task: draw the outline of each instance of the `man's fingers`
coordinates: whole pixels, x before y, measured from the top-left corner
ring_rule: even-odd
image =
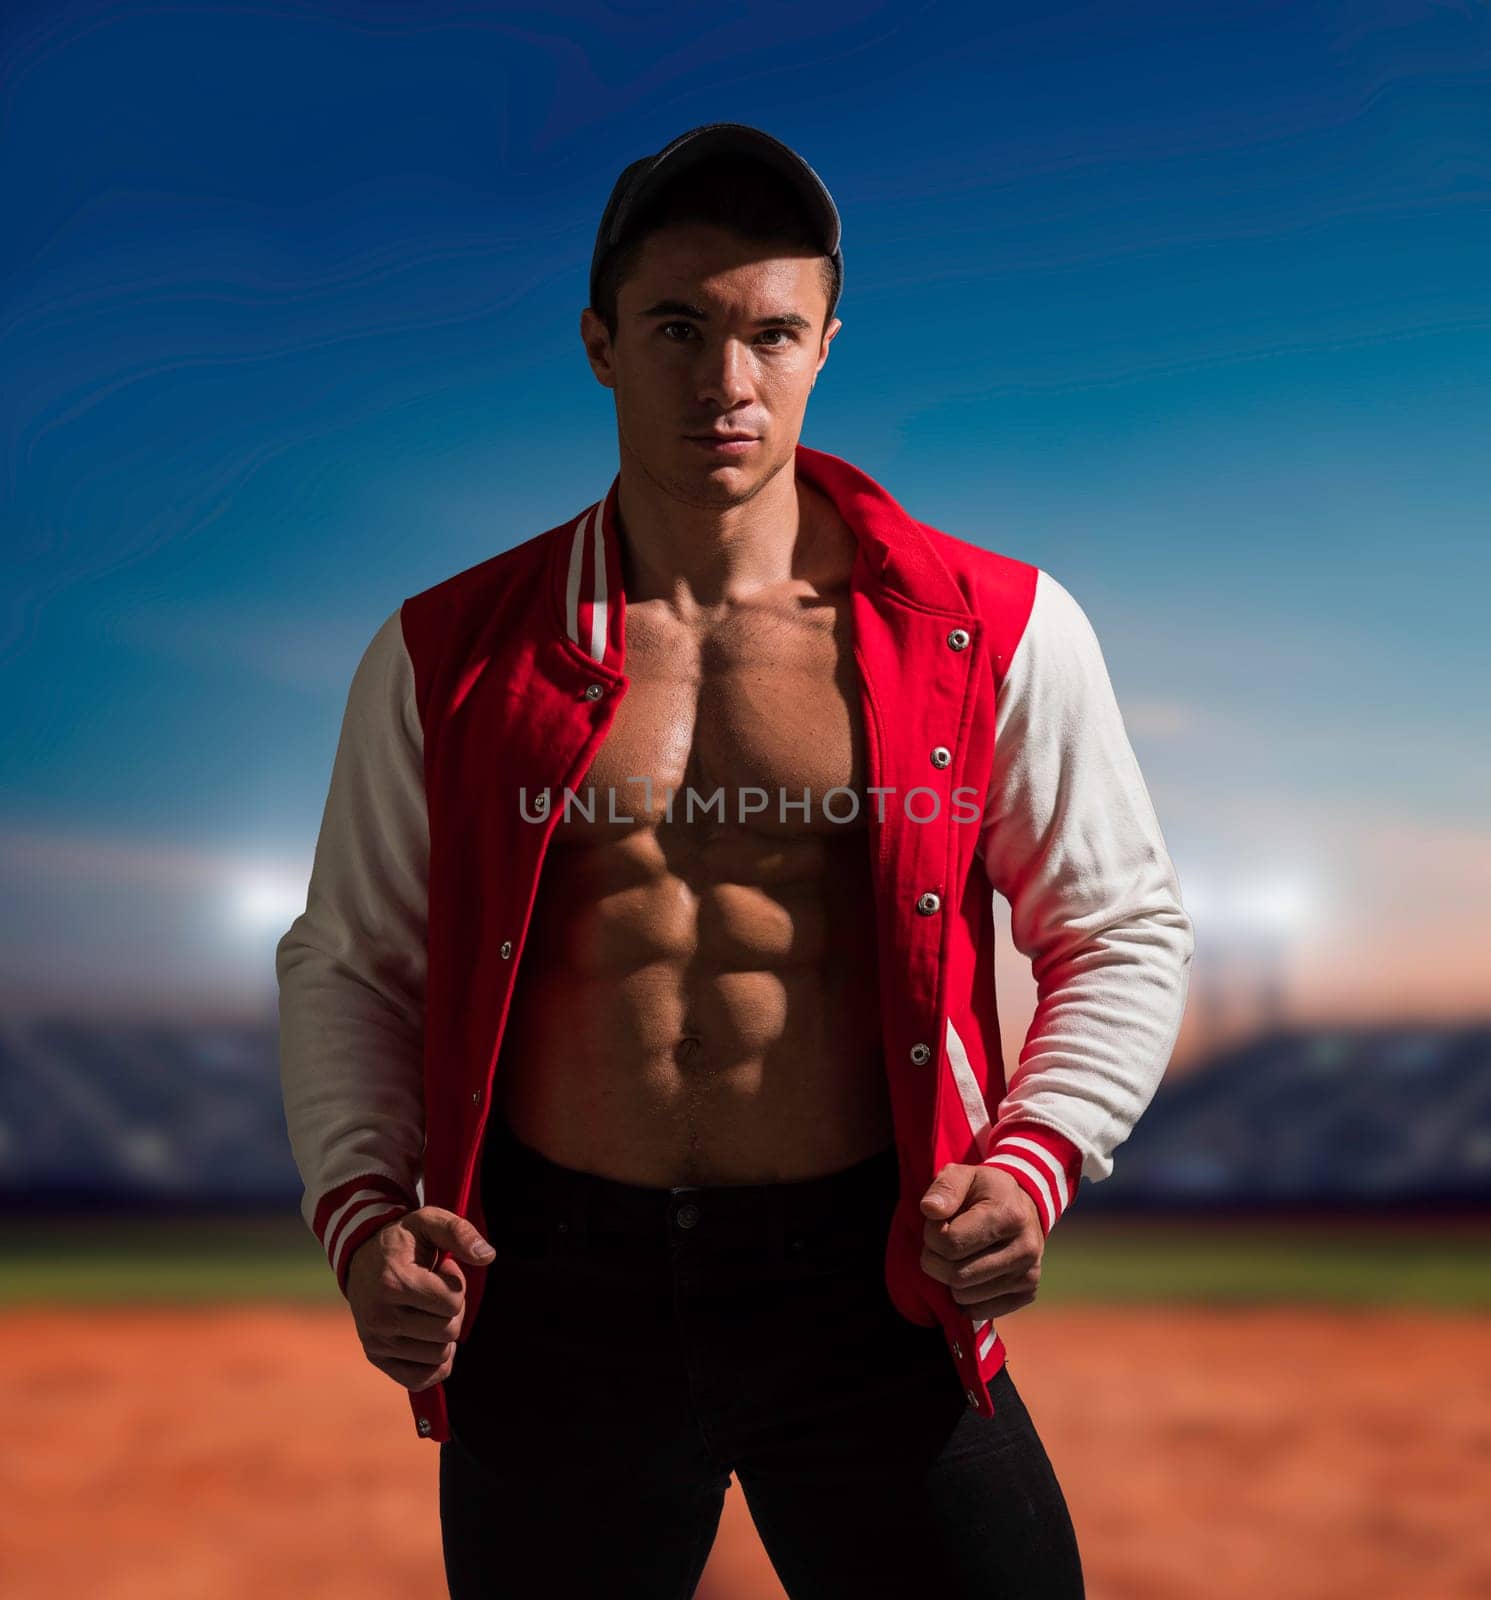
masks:
[[[383,1334],[370,1340],[365,1349],[370,1358],[400,1360],[434,1367],[455,1354],[456,1343],[454,1339],[432,1341],[416,1337]]]
[[[952,1259],[928,1250],[923,1251],[920,1264],[925,1273],[956,1291],[978,1287],[987,1293],[991,1285],[997,1289],[1002,1280],[1009,1279],[1009,1288],[1023,1286],[1033,1266],[1038,1271],[1038,1259],[1020,1240],[1002,1246],[978,1252],[962,1258]]]
[[[964,1260],[954,1261],[924,1249],[921,1258],[921,1267],[926,1274],[951,1288],[957,1289],[975,1282],[982,1282],[989,1274],[986,1256],[971,1257]]]
[[[1033,1303],[1037,1297],[1035,1290],[1001,1295],[994,1298],[967,1305],[965,1309],[973,1319],[994,1319],[1008,1315]]]
[[[1003,1244],[1020,1232],[1020,1218],[999,1200],[978,1203],[949,1221],[939,1222],[929,1219],[923,1225],[923,1245],[928,1252],[951,1261],[961,1260],[992,1245]]]
[[[1031,1268],[1011,1268],[993,1271],[984,1275],[972,1271],[960,1282],[950,1286],[954,1301],[971,1312],[992,1316],[985,1304],[997,1299],[1008,1302],[1026,1297],[1020,1303],[1027,1303],[1038,1292],[1040,1272],[1038,1266]]]
[[[961,1216],[954,1222],[925,1221],[923,1229],[923,1244],[926,1251],[948,1260],[955,1260],[967,1255],[972,1250],[979,1247],[965,1219]]]
[[[372,1363],[410,1392],[419,1392],[432,1386],[449,1375],[453,1362],[447,1361],[433,1367],[417,1362],[389,1358],[376,1360]]]
[[[396,1268],[399,1286],[392,1294],[390,1303],[396,1307],[425,1312],[441,1318],[449,1318],[459,1314],[464,1304],[464,1285],[460,1288],[453,1287],[449,1280],[432,1271],[414,1264],[405,1264]]]
[[[405,1215],[401,1220],[406,1228],[428,1247],[449,1252],[459,1259],[475,1265],[488,1265],[494,1257],[494,1250],[469,1220],[441,1208],[422,1207]]]
[[[463,1317],[463,1309],[458,1307],[454,1312],[434,1312],[418,1307],[395,1305],[382,1328],[384,1332],[440,1343],[457,1338]]]

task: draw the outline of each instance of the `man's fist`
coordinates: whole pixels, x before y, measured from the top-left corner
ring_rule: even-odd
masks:
[[[1046,1240],[1035,1202],[1013,1177],[997,1168],[953,1163],[944,1167],[925,1192],[920,1204],[925,1221],[921,1269],[950,1288],[953,1298],[975,1320],[993,1318],[1029,1304],[1036,1298]]]
[[[465,1305],[465,1278],[456,1259],[447,1259],[437,1271],[432,1266],[440,1250],[478,1266],[488,1264],[495,1254],[470,1221],[440,1208],[424,1206],[392,1220],[357,1247],[348,1269],[347,1296],[364,1350],[371,1363],[413,1393],[445,1380],[452,1368]]]

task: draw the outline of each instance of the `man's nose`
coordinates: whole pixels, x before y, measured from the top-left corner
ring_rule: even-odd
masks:
[[[707,353],[702,359],[702,370],[699,376],[701,398],[710,399],[727,406],[738,404],[751,393],[751,375],[749,354],[737,340],[726,340],[717,350]]]

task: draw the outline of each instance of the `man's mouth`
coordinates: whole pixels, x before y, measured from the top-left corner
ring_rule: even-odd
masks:
[[[690,441],[709,451],[723,455],[739,455],[745,453],[760,441],[753,436],[737,435],[705,435],[701,436],[686,436]]]

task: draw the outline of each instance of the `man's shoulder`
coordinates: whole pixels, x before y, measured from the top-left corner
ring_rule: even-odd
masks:
[[[935,527],[925,522],[917,523],[953,576],[980,584],[1008,585],[1014,583],[1033,586],[1039,569],[1035,564],[1005,551]]]
[[[1074,661],[1092,659],[1101,649],[1091,619],[1070,588],[1044,566],[920,523],[921,527],[964,594],[971,610],[983,621],[996,673],[1002,680],[1017,657],[1028,666],[1036,655],[1066,671]]]
[[[1027,632],[1039,591],[1048,577],[1035,563],[919,521],[918,526],[957,585],[969,608],[984,624],[989,652],[997,675],[1003,676]]]
[[[996,669],[1001,679],[1019,654],[1027,669],[1035,656],[1045,659],[1050,670],[1071,671],[1073,662],[1089,660],[1101,651],[1092,621],[1072,591],[1047,568],[921,524],[986,628]]]

